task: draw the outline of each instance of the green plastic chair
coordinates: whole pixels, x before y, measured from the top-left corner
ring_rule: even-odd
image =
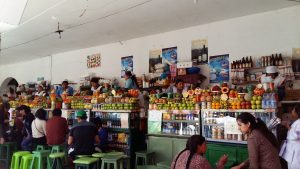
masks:
[[[97,164],[98,160],[97,158],[86,157],[82,157],[82,158],[77,159],[72,162],[75,164],[75,169],[79,169],[77,168],[84,169],[96,169],[98,168]]]
[[[17,151],[19,152],[15,152],[12,157],[11,162],[10,169],[19,169],[20,164],[22,156],[29,154],[31,153],[28,151]]]
[[[155,164],[155,158],[154,160],[155,154],[154,152],[141,151],[137,151],[139,152],[135,152],[136,156],[135,163],[136,167],[138,164],[138,162],[141,157],[142,161],[142,165],[146,165],[153,164],[151,165]]]
[[[64,166],[62,160],[63,158],[64,160],[65,154],[66,153],[62,152],[58,153],[60,152],[56,153],[51,153],[49,156],[50,160],[51,158],[53,162],[52,161],[51,169],[64,169]]]
[[[50,165],[51,163],[49,158],[50,152],[50,150],[42,150],[40,151],[33,151],[33,157],[30,167],[30,169],[34,169],[34,163],[36,162],[38,163],[38,167],[35,169],[45,169],[44,164],[46,161],[47,167],[45,168],[50,169]]]

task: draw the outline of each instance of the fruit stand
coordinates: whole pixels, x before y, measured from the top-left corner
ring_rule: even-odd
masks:
[[[197,88],[182,94],[167,94],[166,97],[161,97],[161,94],[154,94],[150,95],[149,113],[148,120],[148,136],[149,140],[148,149],[155,152],[160,161],[171,161],[176,154],[185,148],[187,138],[192,135],[200,133],[205,137],[208,142],[208,146],[206,156],[212,166],[216,163],[220,156],[224,154],[229,154],[228,165],[224,168],[230,168],[230,166],[243,162],[248,156],[246,144],[247,137],[242,134],[238,129],[236,121],[236,117],[241,113],[248,112],[262,119],[267,125],[276,117],[277,99],[276,93],[270,90],[266,91],[260,85],[235,88],[231,88],[225,83],[219,85],[215,85],[208,89],[203,89]],[[163,148],[157,147],[158,144],[163,146]]]

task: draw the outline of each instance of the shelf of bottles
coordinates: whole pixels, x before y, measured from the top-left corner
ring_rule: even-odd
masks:
[[[265,70],[266,66],[277,66],[279,70],[280,74],[287,75],[289,71],[290,73],[291,65],[288,61],[288,59],[283,60],[282,54],[273,54],[269,56],[261,56],[261,58],[257,60],[256,65],[255,67],[251,56],[246,58],[244,57],[240,60],[233,61],[231,64],[231,79],[233,84],[238,85],[254,84],[259,82],[259,78]]]
[[[76,117],[76,112],[80,110],[83,110],[81,109],[62,109],[62,117],[66,118],[67,120],[67,122],[70,129],[73,125],[74,125],[78,123]],[[88,109],[84,109],[85,112],[86,110],[87,117],[87,121],[91,121],[90,120],[92,117],[91,111]]]
[[[236,119],[238,115],[244,112],[247,112],[262,120],[267,124],[269,124],[276,115],[276,109],[270,109],[250,110],[246,109],[236,110],[214,109],[203,109],[202,108],[201,113],[202,135],[209,141],[229,143],[246,144],[247,138],[247,136],[241,133],[238,129],[237,122],[236,124]]]
[[[135,129],[138,129],[139,125],[138,120],[139,122],[139,114],[137,111],[136,113],[132,112],[124,113],[126,112],[118,112],[118,110],[113,110],[110,112],[99,110],[97,111],[93,111],[95,116],[95,118],[100,118],[102,125],[106,127],[108,131],[108,144],[109,150],[123,151],[127,154],[130,154],[130,148],[131,146],[130,141],[131,135],[131,131]]]
[[[199,110],[158,110],[162,112],[161,128],[159,134],[167,136],[181,136],[185,137],[197,134],[200,134],[200,125]],[[157,111],[157,110],[150,110],[150,112],[152,112]],[[151,115],[151,114],[152,113],[148,114]]]

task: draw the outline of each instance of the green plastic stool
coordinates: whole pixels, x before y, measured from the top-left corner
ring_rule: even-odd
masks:
[[[124,152],[112,151],[114,152],[108,152],[107,155],[124,155]]]
[[[80,166],[80,169],[82,168],[87,169],[97,169],[98,167],[97,165],[98,159],[96,158],[83,157],[78,159],[77,159],[72,162],[75,164],[75,169],[78,169]]]
[[[157,163],[157,167],[160,169],[170,169],[171,163],[170,161],[165,161]]]
[[[160,169],[155,165],[140,165],[136,167],[138,168],[136,169]]]
[[[118,168],[120,165],[120,169],[123,169],[123,159],[124,155],[106,155],[108,156],[104,156],[102,159],[101,169],[107,169],[107,167],[110,168],[110,165],[113,164],[113,168],[115,169],[119,169]]]
[[[154,159],[155,153],[153,152],[141,151],[137,151],[139,152],[135,152],[136,156],[135,164],[137,167],[139,158],[143,159],[142,160],[142,165],[146,165],[153,164],[151,165],[155,164],[155,160]],[[151,163],[148,162],[151,160]]]
[[[32,154],[29,154],[22,156],[20,165],[20,169],[29,169],[33,158],[33,155]],[[38,165],[37,167],[38,163],[36,161],[35,164],[35,168],[38,168]]]
[[[42,150],[40,151],[33,151],[33,157],[30,167],[30,169],[34,169],[34,164],[37,160],[38,165],[37,169],[45,169],[44,166],[45,161],[47,163],[47,167],[45,168],[50,169],[50,160],[49,158],[50,150]]]
[[[10,169],[19,169],[20,164],[22,156],[23,156],[31,153],[28,151],[18,151],[20,152],[15,152],[12,157],[11,162]]]
[[[52,163],[51,169],[64,169],[64,166],[62,160],[65,156],[65,153],[63,152],[58,153],[60,152],[56,153],[51,153],[49,156],[50,160],[51,158],[53,162]]]
[[[92,157],[97,158],[98,158],[98,162],[97,166],[100,167],[101,165],[101,158],[102,158],[108,154],[106,153],[96,153],[92,154]]]
[[[67,164],[68,162],[67,154],[68,156],[66,149],[67,148],[63,145],[52,145],[51,148],[51,154],[54,153],[65,153],[64,159],[64,163]]]
[[[7,142],[3,144],[0,144],[0,160],[5,162],[6,168],[9,168],[10,160],[12,156],[13,152],[17,151],[17,146],[15,142]],[[4,152],[4,148],[5,150],[5,155]]]
[[[130,169],[131,165],[130,164],[130,156],[124,155],[123,154],[122,163],[122,165],[121,163],[122,166],[125,161],[127,165],[126,168],[126,169]]]
[[[47,146],[43,145],[37,145],[36,150],[37,151],[47,150]]]
[[[64,146],[60,145],[54,145],[52,146],[51,147],[51,154],[54,153],[65,152],[65,148],[66,149]]]

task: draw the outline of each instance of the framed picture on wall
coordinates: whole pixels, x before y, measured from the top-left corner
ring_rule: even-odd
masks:
[[[227,83],[229,80],[229,54],[223,54],[225,55],[210,56],[209,59],[210,77],[210,83],[218,83],[226,81]]]
[[[126,71],[130,71],[133,72],[133,56],[125,56],[127,57],[122,57],[121,60],[121,76],[123,79]]]
[[[98,54],[94,54],[87,56],[87,68],[93,68],[100,67],[101,65],[101,55],[99,52]]]

